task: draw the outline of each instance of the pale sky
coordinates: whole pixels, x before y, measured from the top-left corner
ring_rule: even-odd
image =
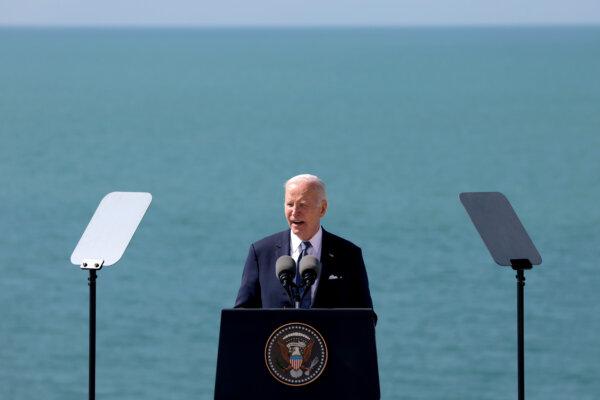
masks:
[[[317,25],[346,26],[468,25],[555,24],[600,24],[600,0],[372,0],[56,0],[0,0],[0,25],[39,25],[94,26],[109,25],[142,26],[311,26]]]

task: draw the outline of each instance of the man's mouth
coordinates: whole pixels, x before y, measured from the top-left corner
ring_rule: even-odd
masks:
[[[300,226],[300,225],[304,224],[304,221],[291,221],[291,224],[296,226]]]

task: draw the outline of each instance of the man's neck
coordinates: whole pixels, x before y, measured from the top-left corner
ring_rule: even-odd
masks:
[[[290,230],[290,237],[291,251],[293,252],[300,244],[301,243],[305,241],[310,241],[313,246],[313,247],[320,243],[322,239],[322,228],[320,225],[319,228],[315,234],[307,240],[303,240],[299,237],[293,233],[294,232]]]

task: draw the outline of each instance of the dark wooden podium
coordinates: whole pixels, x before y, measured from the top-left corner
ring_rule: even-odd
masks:
[[[215,389],[215,399],[338,399],[354,399],[367,400],[380,398],[380,392],[374,326],[375,315],[371,309],[227,309],[222,310]]]

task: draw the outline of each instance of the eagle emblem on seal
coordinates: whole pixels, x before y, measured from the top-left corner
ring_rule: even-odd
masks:
[[[312,349],[315,341],[311,340],[306,344],[302,342],[296,343],[284,344],[280,339],[277,343],[279,347],[280,355],[285,362],[290,364],[283,371],[290,371],[290,375],[296,378],[302,376],[303,373],[310,374],[311,367],[308,365],[311,358]],[[312,359],[312,363],[315,364],[319,361],[316,357],[315,359]]]
[[[312,382],[321,374],[326,365],[327,359],[327,350],[324,339],[316,329],[303,323],[291,323],[278,328],[273,332],[267,343],[265,350],[265,361],[272,376],[280,382],[292,386],[301,386]]]

